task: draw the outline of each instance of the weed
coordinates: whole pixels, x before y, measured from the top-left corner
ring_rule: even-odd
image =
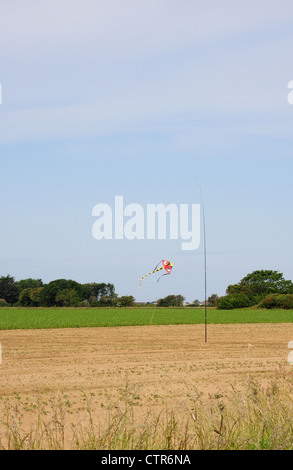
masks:
[[[193,449],[206,450],[247,450],[251,449],[264,450],[293,450],[293,378],[280,371],[264,389],[251,375],[247,377],[246,389],[240,391],[232,388],[228,394],[216,393],[205,399],[196,391],[174,409],[166,406],[158,412],[147,410],[144,414],[136,412],[140,396],[136,386],[130,386],[127,380],[116,403],[107,409],[103,406],[104,414],[99,419],[95,418],[95,410],[93,401],[94,393],[87,395],[81,390],[83,404],[80,414],[75,423],[67,422],[71,405],[68,394],[59,394],[45,403],[39,396],[35,404],[30,406],[30,411],[35,413],[34,423],[27,429],[23,424],[24,414],[29,406],[14,396],[15,404],[6,402],[0,424],[0,449],[29,449],[33,450],[74,449],[78,450],[95,449],[120,450],[189,450]]]

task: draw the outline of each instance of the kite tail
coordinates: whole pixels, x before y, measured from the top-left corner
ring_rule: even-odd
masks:
[[[155,269],[151,272],[145,275],[140,279],[138,289],[140,288],[142,280],[151,274],[152,274],[161,270],[165,268],[163,267],[159,267],[161,268]]]

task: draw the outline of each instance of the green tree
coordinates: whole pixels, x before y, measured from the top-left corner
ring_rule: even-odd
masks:
[[[233,308],[240,308],[259,304],[268,294],[293,294],[293,285],[291,280],[285,280],[281,272],[272,270],[257,270],[247,275],[237,284],[229,285],[226,290],[227,295],[222,297],[218,301],[218,308],[222,309]]]
[[[56,297],[60,291],[65,290],[63,289],[75,290],[80,301],[88,300],[90,296],[90,290],[86,285],[80,284],[74,280],[58,279],[51,282],[45,285],[42,292],[43,304],[46,306],[52,306],[56,305]]]
[[[41,279],[37,279],[27,278],[29,279],[24,279],[16,282],[19,292],[20,292],[25,289],[32,288],[38,288],[43,286],[43,283]]]
[[[182,295],[170,295],[158,300],[157,305],[157,306],[162,307],[178,307],[183,306],[183,303],[185,299]]]
[[[208,297],[208,305],[211,306],[216,306],[217,304],[218,299],[218,295],[216,294],[212,294],[212,295]]]
[[[44,287],[38,287],[36,288],[31,288],[30,292],[30,296],[32,303],[33,306],[37,307],[42,305],[43,299],[43,293]]]
[[[19,295],[18,301],[21,306],[28,307],[32,306],[32,300],[30,295],[32,289],[30,288],[26,288],[22,290]]]
[[[133,296],[129,295],[131,296],[124,296],[118,297],[115,301],[115,305],[118,307],[128,307],[133,305],[134,301],[135,300]]]
[[[85,284],[86,288],[90,291],[89,298],[90,303],[93,303],[99,301],[103,298],[106,298],[113,299],[117,297],[117,294],[115,292],[115,288],[113,284],[109,283],[108,284],[104,283],[89,283]]]
[[[16,303],[18,299],[19,291],[18,287],[13,277],[9,275],[5,276],[0,277],[0,298],[5,300],[8,304],[12,304]]]
[[[76,289],[72,289],[66,288],[68,289],[63,289],[58,292],[55,299],[57,305],[60,306],[76,306],[82,301],[81,296],[80,298]]]
[[[18,301],[21,306],[28,307],[37,307],[42,305],[43,300],[42,293],[44,289],[44,287],[39,287],[37,288],[27,288],[22,290],[19,295]]]
[[[248,295],[249,297],[256,296],[263,296],[270,293],[293,293],[293,286],[292,281],[284,279],[283,274],[277,271],[269,270],[257,270],[247,275],[237,284],[228,286],[227,291],[226,289],[227,294],[232,294],[239,293]]]

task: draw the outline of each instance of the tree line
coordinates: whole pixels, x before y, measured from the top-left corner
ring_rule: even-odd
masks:
[[[45,307],[125,307],[135,305],[135,300],[133,296],[127,295],[119,297],[112,283],[88,283],[82,284],[73,280],[59,279],[46,283],[39,279],[30,278],[19,281],[15,281],[14,277],[8,275],[0,277],[0,306]],[[208,299],[207,305],[224,310],[256,306],[262,308],[278,308],[293,309],[293,284],[291,280],[285,280],[283,274],[278,271],[268,270],[257,270],[247,275],[236,284],[232,284],[227,287],[225,296],[219,297],[213,293]],[[157,301],[157,306],[164,307],[182,307],[185,299],[182,295],[170,295]],[[188,307],[199,306],[200,302],[196,300]]]
[[[256,270],[249,274],[248,274],[236,284],[229,285],[226,290],[226,295],[217,299],[216,304],[217,308],[225,310],[228,309],[243,308],[255,306],[259,308],[276,308],[293,309],[293,284],[291,280],[286,280],[281,272],[272,270]]]
[[[40,279],[34,279],[30,278],[17,281],[10,275],[0,277],[0,307],[10,306],[31,307],[127,307],[135,305],[135,300],[132,295],[118,296],[112,283],[94,283],[96,282],[81,284],[74,280],[60,279],[54,280],[46,284]],[[182,295],[170,295],[157,301],[157,305],[163,307],[177,307],[182,306],[185,299]]]
[[[48,283],[43,283],[42,279],[34,279],[30,278],[17,281],[10,275],[0,277],[0,306],[44,307],[51,307],[55,306],[59,307],[102,306],[128,306],[133,304],[134,300],[133,296],[124,296],[120,297],[116,294],[114,285],[110,283],[88,283],[82,284],[72,280],[60,279],[54,280]]]

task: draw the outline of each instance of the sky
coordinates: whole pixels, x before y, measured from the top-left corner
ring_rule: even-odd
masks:
[[[115,196],[122,196],[125,204],[139,204],[144,208],[151,204],[204,204],[207,260],[207,294],[225,295],[227,285],[239,282],[246,274],[258,269],[272,269],[282,272],[285,278],[293,280],[292,238],[293,106],[290,102],[288,85],[293,79],[293,5],[291,0],[249,0],[245,2],[226,0],[124,0],[62,0],[38,1],[2,0],[0,10],[0,80],[2,87],[2,102],[0,106],[0,276],[9,274],[17,279],[40,278],[45,282],[60,278],[73,279],[79,282],[112,282],[118,295],[133,295],[137,301],[152,301],[170,294],[183,295],[188,302],[204,299],[204,263],[203,220],[201,216],[201,241],[197,250],[182,251],[180,239],[108,239],[96,240],[92,235],[94,205],[105,203],[114,208]],[[164,258],[174,263],[173,273],[157,282],[157,276],[149,276],[138,291],[139,278],[154,268]]]

